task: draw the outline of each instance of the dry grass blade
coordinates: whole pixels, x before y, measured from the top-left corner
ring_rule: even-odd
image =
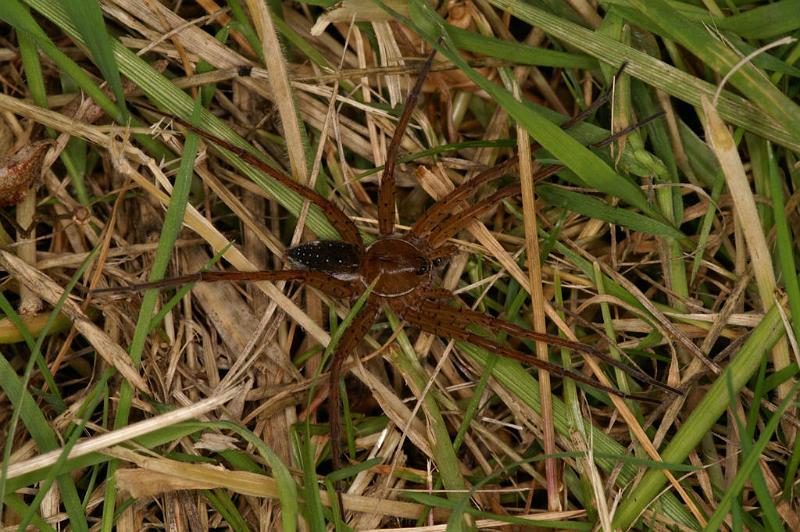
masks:
[[[702,103],[708,137],[722,169],[735,207],[735,215],[745,239],[760,297],[764,310],[773,306],[776,287],[774,267],[751,188],[743,165],[732,136],[715,108],[708,99],[704,97]],[[787,367],[792,361],[786,339],[780,339],[772,351],[772,360],[775,368],[779,370]],[[785,398],[792,386],[792,381],[785,381],[779,389],[780,397]]]
[[[114,446],[171,426],[181,422],[197,418],[225,404],[241,393],[241,388],[234,387],[189,406],[136,423],[131,424],[123,429],[97,436],[78,443],[69,451],[67,458],[72,459],[87,455],[91,453],[102,452]],[[13,464],[8,468],[8,478],[11,479],[43,468],[55,464],[64,451],[60,449],[40,455],[33,459]]]
[[[255,25],[262,42],[262,52],[269,75],[269,81],[281,118],[282,127],[286,140],[292,176],[301,183],[305,184],[308,180],[308,168],[305,150],[305,136],[301,130],[298,111],[295,105],[295,99],[291,86],[284,54],[279,51],[282,47],[275,27],[272,20],[272,14],[265,3],[257,0],[247,0],[247,4],[252,14]]]
[[[141,375],[134,369],[126,352],[104,332],[92,322],[74,301],[68,300],[63,304],[63,312],[72,320],[75,327],[97,350],[104,360],[119,371],[131,384],[144,393],[150,393],[149,388]],[[51,279],[19,258],[5,251],[0,250],[0,265],[9,273],[44,300],[54,306],[63,295],[63,289]]]
[[[538,231],[538,225],[536,218],[534,177],[536,168],[532,164],[531,144],[529,135],[522,127],[517,126],[517,143],[523,213],[523,218],[528,270],[528,289],[531,295],[531,308],[533,331],[546,333],[545,310],[545,301],[543,289]],[[550,374],[540,369],[539,376],[542,398],[542,410],[544,437],[544,449],[547,454],[555,454],[556,450],[554,423],[552,417]],[[557,463],[555,459],[548,459],[545,464],[548,487],[548,509],[553,511],[562,509],[558,495],[559,480],[557,473]],[[536,342],[536,356],[542,360],[549,360],[548,345],[544,342]],[[515,96],[519,98],[519,87],[515,83],[514,88]]]

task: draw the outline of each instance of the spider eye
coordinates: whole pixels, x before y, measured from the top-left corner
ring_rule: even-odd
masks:
[[[434,258],[431,262],[431,263],[434,268],[438,268],[446,264],[448,260],[446,257],[440,257],[442,256]]]
[[[428,273],[430,269],[430,262],[426,260],[420,264],[415,273],[418,275],[423,275]]]

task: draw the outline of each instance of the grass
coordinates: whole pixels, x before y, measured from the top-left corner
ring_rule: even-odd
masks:
[[[98,529],[180,526],[295,530],[303,519],[311,529],[446,525],[453,530],[529,523],[558,528],[794,529],[800,521],[794,487],[800,459],[797,431],[796,338],[800,332],[800,286],[797,281],[797,155],[800,151],[799,44],[766,45],[798,33],[797,2],[683,2],[611,0],[599,4],[501,0],[431,7],[426,1],[357,3],[326,11],[318,2],[183,2],[178,13],[145,0],[6,0],[0,4],[0,17],[12,30],[3,48],[22,60],[2,62],[4,131],[22,144],[34,123],[33,136],[72,137],[28,207],[4,207],[2,267],[10,274],[0,298],[0,432],[4,448],[0,473],[0,520],[7,527]],[[190,296],[166,302],[155,290],[134,299],[70,300],[90,287],[132,283],[200,270],[216,255],[228,269],[279,268],[282,249],[303,239],[338,237],[322,211],[231,154],[205,150],[194,135],[153,135],[144,128],[159,119],[134,104],[151,104],[260,155],[343,206],[369,240],[376,234],[376,174],[417,61],[397,66],[396,56],[420,58],[432,46],[440,53],[403,145],[398,194],[400,224],[410,224],[450,187],[532,143],[538,165],[563,164],[564,170],[505,202],[453,239],[460,251],[442,271],[442,283],[479,311],[530,326],[546,314],[548,331],[581,340],[638,365],[686,394],[678,399],[648,391],[661,405],[624,400],[569,382],[542,383],[537,372],[462,342],[420,334],[388,312],[361,343],[362,363],[350,366],[344,417],[350,466],[331,473],[326,407],[318,403],[325,349],[353,314],[348,305],[293,286],[194,286]],[[623,61],[627,64],[610,103],[566,133],[558,124],[596,99]],[[32,243],[12,243],[12,221],[32,205],[36,215],[35,265],[16,261]],[[552,348],[549,356],[639,394],[639,382]],[[666,116],[618,141],[610,152],[585,146],[660,110]],[[77,119],[69,103],[80,89],[96,106]],[[336,480],[349,486],[343,518],[332,489]],[[44,303],[40,313],[21,312],[31,297]],[[532,354],[535,344],[507,339]],[[531,174],[524,164],[508,183]]]

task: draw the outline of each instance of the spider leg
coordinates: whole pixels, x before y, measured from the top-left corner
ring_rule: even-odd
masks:
[[[520,189],[519,185],[511,185],[500,190],[463,211],[457,211],[459,203],[466,199],[482,185],[503,176],[518,163],[517,159],[513,158],[480,174],[456,188],[429,209],[412,228],[412,232],[422,237],[427,237],[434,247],[439,245],[491,209],[495,204],[503,199],[519,194]],[[590,146],[595,149],[603,147],[661,117],[665,113],[661,112],[642,120]],[[534,174],[534,182],[546,178],[562,170],[564,165],[552,165]],[[446,223],[441,224],[448,216],[452,217]]]
[[[469,198],[482,185],[505,175],[517,165],[518,161],[516,156],[481,173],[457,187],[427,210],[412,227],[411,232],[423,237],[432,232],[442,220],[453,213],[458,203]],[[612,93],[612,89],[610,87],[585,110],[561,123],[561,129],[568,129],[581,122],[590,116],[600,107],[608,101]],[[605,139],[595,147],[602,147],[619,137],[621,132]],[[623,64],[615,76],[615,81],[621,74],[627,64]],[[537,143],[533,143],[530,149],[534,150],[541,146]],[[626,128],[624,134],[629,133],[632,129]],[[638,123],[635,127],[641,127]]]
[[[627,399],[632,399],[644,402],[660,403],[661,400],[636,394],[629,394],[608,386],[588,377],[532,355],[523,353],[500,343],[468,331],[462,324],[455,324],[452,320],[452,315],[442,312],[443,308],[436,310],[427,309],[423,312],[409,308],[401,316],[410,323],[429,333],[464,341],[498,355],[522,362],[528,365],[547,371],[552,374],[586,384],[598,390]],[[552,338],[548,337],[540,340],[549,342]]]
[[[460,185],[430,207],[411,228],[412,233],[423,238],[427,237],[446,218],[455,212],[459,203],[469,198],[482,185],[506,175],[518,164],[517,157],[508,160],[481,173]]]
[[[326,273],[310,270],[278,270],[276,271],[229,272],[206,271],[173,278],[121,287],[105,288],[93,290],[92,295],[108,293],[131,293],[151,289],[157,289],[182,285],[197,282],[248,281],[302,281],[311,286],[316,288],[329,295],[338,298],[348,298],[357,295],[356,286],[352,281],[339,279]]]
[[[568,129],[582,122],[590,116],[601,107],[610,100],[616,83],[621,77],[628,63],[624,61],[615,74],[613,79],[613,83],[596,99],[584,110],[563,122],[562,121],[561,128],[564,129]]]
[[[332,202],[315,191],[299,183],[286,174],[270,166],[265,162],[250,152],[227,141],[198,128],[183,119],[161,111],[148,105],[137,104],[149,111],[169,118],[193,132],[236,156],[271,177],[303,198],[316,205],[324,214],[343,239],[357,247],[362,252],[365,246],[356,225],[341,209]]]
[[[342,466],[341,458],[342,454],[341,439],[342,435],[341,400],[339,385],[343,364],[349,353],[353,352],[358,343],[369,331],[375,320],[379,307],[378,303],[367,301],[340,338],[339,342],[334,351],[329,371],[329,414],[331,453],[333,470],[338,471]],[[337,496],[339,497],[340,507],[344,511],[341,501],[341,496],[337,487]]]
[[[506,320],[485,315],[467,308],[454,308],[446,306],[428,297],[418,309],[424,314],[431,313],[446,318],[449,324],[466,329],[471,323],[493,331],[502,331],[518,338],[545,342],[550,345],[562,347],[572,351],[587,354],[627,373],[641,382],[660,388],[675,394],[682,394],[679,390],[666,385],[637,368],[628,365],[586,344],[571,340],[558,336],[532,331]],[[441,302],[441,295],[436,291],[437,300]],[[456,297],[451,299],[458,301]]]
[[[420,93],[436,53],[435,49],[429,56],[419,72],[416,82],[409,94],[402,114],[394,132],[393,136],[387,149],[386,160],[380,183],[378,210],[379,231],[381,235],[386,236],[393,234],[395,217],[395,171],[396,161],[402,139],[416,105]]]
[[[424,237],[433,232],[444,219],[451,215],[455,215],[458,203],[469,198],[481,185],[504,176],[514,168],[518,162],[517,156],[485,171],[458,186],[424,213],[412,227],[411,232],[419,236]],[[566,130],[580,123],[587,118],[610,99],[613,88],[609,88],[586,109],[561,123],[561,128]],[[656,114],[626,128],[590,146],[593,148],[601,148],[660,117],[665,113],[661,112]],[[623,63],[615,75],[615,80],[619,79],[627,63]],[[537,143],[533,143],[530,149],[535,150],[541,146]],[[563,166],[553,167],[552,173],[559,171]],[[538,177],[540,179],[547,176],[543,175]]]
[[[519,184],[507,186],[469,207],[459,212],[430,232],[429,241],[434,247],[438,247],[461,230],[496,206],[501,201],[506,198],[515,196],[520,194],[521,188]],[[552,165],[534,174],[534,182],[547,177],[563,169],[562,165]]]
[[[506,198],[519,195],[521,189],[520,185],[510,185],[501,189],[470,207],[462,211],[451,217],[445,222],[441,224],[432,232],[428,238],[429,243],[434,247],[438,247],[454,235],[480,217],[492,209],[501,201]]]

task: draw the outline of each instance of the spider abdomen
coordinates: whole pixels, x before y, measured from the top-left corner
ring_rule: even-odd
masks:
[[[354,245],[348,242],[331,240],[319,240],[304,243],[286,250],[286,257],[294,267],[327,273],[337,278],[348,280],[356,277],[361,264],[361,255],[359,249]]]

